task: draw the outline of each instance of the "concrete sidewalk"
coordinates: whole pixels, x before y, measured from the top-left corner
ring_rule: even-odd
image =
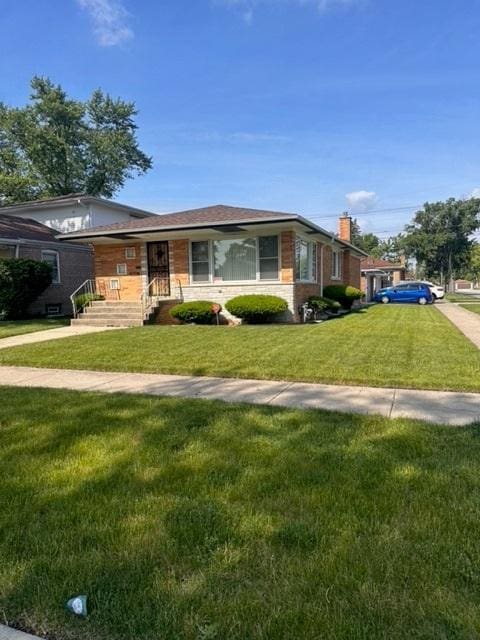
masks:
[[[136,374],[108,372],[33,368],[25,367],[0,367],[0,385],[24,387],[40,387],[113,393],[117,392],[161,396],[208,399],[305,409],[318,409],[359,414],[375,414],[391,418],[413,418],[439,424],[456,425],[466,425],[480,420],[480,394],[397,389],[300,383],[259,380],[231,379],[153,374]]]
[[[0,640],[42,640],[38,636],[34,636],[14,629],[4,625],[0,625]]]
[[[40,331],[8,337],[0,339],[0,349],[23,345],[36,343],[92,333],[116,329],[122,329],[122,327],[106,327],[90,326],[67,326],[54,329],[47,329]]]
[[[465,309],[455,304],[446,301],[436,305],[436,308],[452,322],[476,347],[480,349],[480,315]]]

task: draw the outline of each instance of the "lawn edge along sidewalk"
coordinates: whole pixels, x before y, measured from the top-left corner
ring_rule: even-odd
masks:
[[[468,339],[480,350],[480,315],[477,315],[461,307],[457,304],[453,304],[449,302],[442,302],[435,307]]]
[[[0,625],[0,640],[43,640],[37,636],[32,635],[12,628],[4,625]]]
[[[0,386],[32,387],[149,395],[191,398],[274,406],[305,410],[316,409],[346,413],[378,415],[389,418],[404,418],[417,419],[437,424],[460,426],[480,421],[480,393],[469,393],[318,384],[277,381],[170,375],[92,371],[6,366],[0,368]]]

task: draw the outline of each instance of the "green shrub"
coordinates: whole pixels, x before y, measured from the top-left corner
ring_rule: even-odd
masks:
[[[194,301],[192,302],[187,302],[176,305],[170,309],[169,313],[174,318],[186,323],[205,324],[210,324],[215,315],[212,309],[213,302],[209,301]]]
[[[104,296],[99,294],[89,293],[80,294],[75,297],[75,301],[78,312],[89,303],[93,301],[97,301],[104,300]]]
[[[351,309],[352,306],[355,300],[359,300],[363,295],[362,291],[352,286],[338,284],[340,285],[331,285],[324,288],[324,294],[326,297],[339,302],[345,309]]]
[[[288,311],[288,305],[286,301],[278,296],[268,295],[250,294],[252,295],[243,295],[233,298],[226,303],[226,309],[233,315],[250,323],[261,323],[270,321],[274,316]]]
[[[30,304],[36,300],[51,283],[52,277],[52,267],[45,262],[27,259],[9,258],[0,260],[0,317],[8,319],[18,319],[26,316]]]
[[[337,312],[341,307],[340,302],[323,297],[319,296],[310,296],[308,299],[308,303],[309,307],[319,311],[326,311]]]

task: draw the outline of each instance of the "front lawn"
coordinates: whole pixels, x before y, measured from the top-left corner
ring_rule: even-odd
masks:
[[[459,306],[461,306],[469,311],[479,314],[480,314],[480,303],[478,304],[463,304]]]
[[[70,321],[70,319],[39,319],[29,320],[7,321],[0,321],[0,339],[8,337],[57,328],[68,325]]]
[[[433,306],[423,307],[416,305],[380,305],[318,325],[275,325],[228,327],[204,326],[152,326],[94,334],[0,351],[0,364],[139,372],[205,375],[262,379],[277,379],[345,384],[480,391],[480,352]]]
[[[480,627],[480,426],[464,428],[438,427],[412,421],[223,404],[215,402],[30,389],[1,388],[0,415],[0,621],[44,635],[53,640],[203,640],[207,639],[252,640],[341,640],[477,638]],[[90,615],[80,620],[64,610],[65,600],[75,594],[88,594]]]
[[[480,299],[480,292],[475,292],[471,294],[453,293],[449,293],[445,294],[445,299],[451,302],[466,302],[471,301],[473,302]]]

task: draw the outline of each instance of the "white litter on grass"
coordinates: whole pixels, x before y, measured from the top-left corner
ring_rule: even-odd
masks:
[[[87,616],[87,596],[83,595],[79,595],[69,600],[66,605],[68,610],[69,610],[76,615],[81,616]]]

